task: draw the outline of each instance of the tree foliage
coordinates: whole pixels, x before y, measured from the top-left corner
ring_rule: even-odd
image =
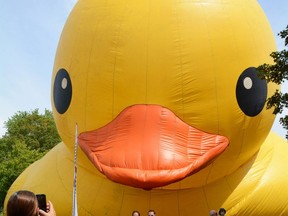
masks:
[[[17,112],[13,117],[9,118],[5,124],[7,131],[4,136],[4,138],[9,137],[9,139],[23,140],[27,144],[28,149],[38,149],[42,151],[46,151],[51,149],[55,144],[55,142],[59,142],[59,136],[56,130],[56,127],[54,123],[52,112],[48,110],[45,110],[44,114],[40,116],[38,109],[37,109],[29,113],[30,112]]]
[[[288,50],[284,49],[285,50],[272,52],[270,55],[273,59],[274,64],[268,64],[266,63],[259,66],[258,69],[260,77],[268,82],[272,82],[278,84],[282,84],[288,80]],[[271,97],[267,99],[267,109],[274,108],[273,113],[276,114],[281,113],[288,108],[288,93],[282,92],[280,90],[276,90],[276,91]],[[280,118],[280,123],[283,127],[283,128],[287,130],[286,138],[288,139],[288,115],[284,115],[286,116]],[[278,34],[284,40],[285,46],[288,46],[288,25],[285,29]]]
[[[4,136],[0,140],[0,212],[3,207],[4,200],[7,192],[13,182],[24,170],[27,167],[35,161],[39,159],[58,143],[60,142],[60,138],[57,132],[52,113],[51,111],[45,110],[44,114],[39,114],[38,109],[28,112],[18,112],[15,114],[4,123],[7,130]]]

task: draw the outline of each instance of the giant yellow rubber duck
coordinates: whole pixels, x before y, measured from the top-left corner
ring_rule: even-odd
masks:
[[[19,189],[28,189],[38,193],[45,193],[54,204],[58,215],[70,215],[72,210],[72,196],[75,125],[78,124],[79,141],[77,190],[79,215],[95,215],[120,216],[129,215],[134,210],[139,210],[144,216],[149,209],[154,209],[159,216],[208,215],[210,209],[227,208],[227,215],[288,215],[288,146],[284,139],[270,132],[274,117],[271,110],[265,110],[265,100],[278,88],[259,79],[255,67],[271,60],[269,54],[276,49],[271,28],[257,0],[161,0],[157,1],[137,0],[79,0],[68,18],[58,46],[52,78],[52,99],[53,111],[58,130],[63,142],[59,144],[44,157],[25,170],[10,188],[8,195]]]

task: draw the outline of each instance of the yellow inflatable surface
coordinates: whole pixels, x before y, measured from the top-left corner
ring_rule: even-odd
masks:
[[[276,49],[271,28],[257,0],[160,0],[156,1],[138,0],[79,0],[68,18],[58,46],[52,78],[52,102],[54,116],[62,141],[44,157],[27,168],[14,183],[8,192],[7,197],[16,190],[25,189],[47,194],[47,198],[53,202],[58,215],[71,215],[72,207],[73,167],[75,126],[78,123],[79,139],[77,193],[79,215],[89,215],[126,216],[137,210],[146,216],[148,209],[154,209],[159,216],[208,215],[210,210],[224,207],[229,215],[288,215],[288,146],[285,140],[270,132],[275,117],[270,110],[265,110],[265,100],[278,88],[259,79],[255,67],[270,60],[269,54]]]

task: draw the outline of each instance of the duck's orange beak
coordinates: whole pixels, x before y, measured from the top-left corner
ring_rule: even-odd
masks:
[[[225,150],[229,143],[228,139],[223,136],[205,133],[190,126],[181,120],[172,112],[168,109],[157,105],[136,105],[128,107],[124,110],[111,122],[107,125],[94,131],[81,133],[79,136],[79,144],[97,169],[113,181],[127,185],[140,188],[149,189],[166,185],[180,180],[202,169]]]

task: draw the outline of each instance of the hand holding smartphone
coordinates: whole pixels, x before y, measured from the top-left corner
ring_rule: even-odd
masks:
[[[39,210],[40,209],[41,209],[46,212],[47,212],[47,206],[46,195],[44,194],[36,194],[37,199],[38,203]]]

